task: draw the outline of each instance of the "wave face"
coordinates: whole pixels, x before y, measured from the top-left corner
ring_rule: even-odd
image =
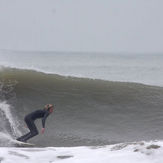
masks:
[[[25,70],[9,68],[2,68],[0,72],[0,120],[3,124],[0,129],[2,134],[7,133],[13,137],[19,136],[22,133],[26,133],[28,130],[24,128],[23,120],[25,115],[36,109],[42,109],[45,104],[50,103],[55,104],[55,110],[53,114],[48,117],[46,124],[46,133],[43,135],[39,135],[31,140],[32,142],[43,146],[65,146],[88,145],[98,145],[109,144],[117,142],[142,140],[161,139],[163,134],[163,113],[162,111],[163,105],[162,101],[163,97],[163,88],[154,86],[150,86],[134,83],[116,82],[79,78],[66,77],[52,74],[47,74],[30,70]],[[41,122],[39,119],[36,123],[39,129],[41,129]],[[3,107],[7,107],[10,113],[3,112]]]

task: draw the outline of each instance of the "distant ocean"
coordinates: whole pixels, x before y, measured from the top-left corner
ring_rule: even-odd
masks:
[[[0,146],[11,146],[9,140],[29,131],[24,128],[23,119],[26,114],[36,109],[42,109],[46,103],[54,103],[56,107],[54,114],[49,117],[46,124],[46,133],[33,138],[31,141],[36,144],[42,146],[67,146],[100,145],[112,144],[121,142],[132,141],[162,139],[163,131],[163,101],[163,55],[154,55],[112,54],[101,53],[51,52],[36,52],[6,51],[4,50],[0,52],[0,120],[1,124],[0,129]],[[41,122],[37,121],[37,125],[41,128]]]

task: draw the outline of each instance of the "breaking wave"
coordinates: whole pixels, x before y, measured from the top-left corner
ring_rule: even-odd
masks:
[[[99,80],[84,78],[67,77],[53,74],[47,74],[35,71],[22,69],[6,68],[2,67],[0,71],[0,116],[1,126],[0,131],[4,137],[6,133],[10,136],[15,137],[28,131],[24,127],[23,120],[25,115],[36,109],[42,109],[45,104],[50,103],[56,104],[54,114],[48,117],[46,124],[46,131],[44,135],[40,135],[32,139],[31,141],[39,145],[48,146],[65,146],[88,145],[101,145],[127,141],[161,139],[163,134],[163,113],[162,111],[163,105],[162,101],[163,97],[163,87],[150,86],[136,83],[118,82]],[[39,129],[41,128],[41,124],[39,120],[36,123]]]

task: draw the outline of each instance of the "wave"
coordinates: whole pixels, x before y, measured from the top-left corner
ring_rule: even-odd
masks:
[[[14,51],[0,51],[0,65],[7,67],[21,69],[25,69],[32,70],[40,72],[43,72],[47,74],[58,74],[64,76],[70,76],[97,79],[112,81],[131,82],[142,83],[150,85],[162,86],[163,80],[162,73],[163,65],[162,67],[163,57],[160,55],[120,55],[97,53],[68,53],[64,52],[60,53],[54,52],[36,52]]]
[[[118,82],[99,80],[84,78],[67,77],[53,74],[47,74],[30,70],[26,70],[10,68],[4,68],[0,70],[1,92],[0,100],[4,100],[12,106],[12,115],[17,118],[20,123],[17,129],[24,133],[26,132],[23,126],[23,119],[25,115],[33,110],[42,108],[47,103],[53,103],[55,106],[54,114],[48,117],[45,135],[40,135],[32,139],[33,142],[42,145],[47,146],[51,145],[60,146],[89,145],[99,145],[110,144],[118,142],[143,140],[161,139],[163,132],[162,128],[163,124],[162,114],[163,102],[162,104],[163,94],[163,87],[151,86],[136,83]],[[36,123],[40,129],[42,124],[38,120]]]

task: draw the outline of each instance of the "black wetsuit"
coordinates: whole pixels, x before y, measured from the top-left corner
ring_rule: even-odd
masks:
[[[45,128],[45,123],[46,119],[49,115],[50,114],[49,111],[45,110],[37,110],[25,116],[24,120],[26,123],[30,131],[30,132],[18,138],[17,139],[17,140],[25,142],[29,139],[37,135],[38,135],[39,132],[38,131],[36,126],[34,122],[37,119],[42,118],[42,127]]]

